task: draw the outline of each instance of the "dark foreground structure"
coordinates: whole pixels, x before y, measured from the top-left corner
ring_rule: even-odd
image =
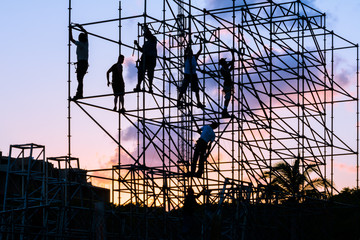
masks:
[[[85,95],[80,99],[70,99],[73,75],[72,60],[69,54],[68,143],[68,156],[44,160],[66,164],[59,190],[50,186],[51,175],[45,170],[41,193],[35,193],[29,181],[40,176],[28,169],[26,175],[22,175],[23,187],[20,197],[11,194],[10,181],[6,180],[1,225],[2,239],[163,239],[359,239],[359,233],[354,224],[359,222],[359,207],[355,204],[337,204],[328,200],[337,194],[335,164],[345,161],[356,168],[351,185],[359,186],[359,111],[358,46],[327,29],[326,15],[299,1],[277,3],[273,1],[221,1],[222,6],[202,10],[191,1],[159,0],[156,8],[148,7],[156,1],[144,1],[144,8],[136,15],[124,15],[127,11],[119,5],[119,17],[80,24],[87,29],[89,41],[93,38],[110,42],[126,59],[134,50],[139,60],[142,54],[132,44],[136,37],[139,44],[144,41],[144,28],[157,38],[156,64],[150,92],[147,79],[136,91],[126,83],[124,112],[114,111],[112,106],[113,94]],[[71,152],[73,142],[71,128],[73,107],[85,113],[114,143],[118,150],[118,163],[107,169],[76,170]],[[199,128],[216,121],[220,123],[215,133],[216,137],[206,155],[204,172],[200,178],[189,174]],[[194,52],[201,51],[191,72],[199,87],[201,106],[194,97],[191,87],[187,88],[180,105],[177,100],[185,72],[184,60],[185,48],[190,46]],[[223,97],[224,80],[220,71],[219,61],[223,58],[231,59],[234,52],[234,67],[230,69],[233,89],[227,89],[227,94],[231,94],[227,110],[228,116],[223,117]],[[110,187],[110,200],[93,194],[98,189],[88,183],[92,179],[107,181]],[[197,199],[192,213],[184,217],[186,190],[193,187]],[[115,28],[120,26],[118,39],[97,32],[103,24],[112,24]],[[116,117],[117,133],[100,121],[106,113]],[[127,130],[135,133],[136,149],[129,150]],[[337,110],[345,108],[357,109],[345,117]],[[72,22],[72,2],[69,0],[69,28]],[[348,57],[346,64],[337,58],[345,51]],[[6,179],[19,173],[9,167]],[[137,30],[133,38],[123,38],[122,33],[130,34]],[[83,176],[82,185],[74,182],[78,175]],[[15,157],[10,153],[8,163]],[[82,30],[73,25],[73,31]],[[38,209],[39,218],[32,209]],[[348,79],[342,78],[345,71]],[[72,47],[69,40],[69,53]]]

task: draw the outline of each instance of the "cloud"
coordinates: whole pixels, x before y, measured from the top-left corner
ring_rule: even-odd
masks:
[[[356,166],[351,166],[347,164],[341,163],[334,163],[335,168],[336,168],[342,171],[349,173],[357,173],[357,169]]]
[[[209,9],[216,8],[231,7],[232,5],[232,1],[226,1],[222,0],[224,1],[214,0],[208,0],[207,3],[207,5]]]
[[[131,127],[127,127],[125,130],[121,131],[123,132],[123,140],[128,141],[136,140],[137,133],[137,129],[133,126],[129,126]]]
[[[127,82],[134,83],[132,82],[137,82],[137,76],[136,59],[133,57],[126,57],[124,63],[124,81]]]

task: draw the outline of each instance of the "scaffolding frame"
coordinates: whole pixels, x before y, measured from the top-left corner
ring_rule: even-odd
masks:
[[[87,170],[87,179],[100,179],[111,183],[111,202],[125,208],[120,214],[108,209],[105,214],[117,216],[121,230],[113,234],[105,233],[109,239],[122,236],[126,239],[175,239],[181,228],[181,212],[187,187],[192,186],[196,193],[205,192],[197,201],[203,206],[200,218],[202,226],[202,239],[208,239],[211,226],[222,213],[224,205],[231,206],[233,213],[220,230],[222,239],[245,239],[250,204],[263,203],[275,204],[291,196],[268,190],[273,176],[280,176],[273,168],[280,162],[290,163],[296,159],[300,159],[300,168],[303,173],[307,168],[315,166],[315,172],[307,176],[310,181],[319,178],[326,182],[325,187],[317,192],[319,199],[326,199],[334,194],[334,163],[339,158],[348,158],[357,166],[356,184],[359,188],[359,46],[326,29],[326,15],[298,0],[280,3],[269,0],[257,3],[250,3],[246,0],[230,0],[229,6],[215,9],[200,9],[190,1],[172,0],[162,0],[162,18],[155,17],[147,5],[148,1],[144,0],[144,14],[123,17],[121,1],[119,1],[119,18],[82,23],[83,27],[111,22],[119,22],[119,40],[114,40],[109,37],[88,31],[89,36],[108,41],[119,47],[119,53],[137,50],[122,35],[122,30],[128,21],[139,21],[137,25],[139,43],[143,36],[143,26],[147,25],[158,40],[158,55],[152,94],[143,90],[136,93],[127,90],[125,97],[135,95],[136,103],[123,113],[117,112],[106,106],[90,101],[112,97],[113,93],[85,97],[75,101],[71,100],[72,64],[72,44],[68,41],[68,155],[63,157],[49,158],[43,162],[54,162],[65,171],[64,176],[57,179],[47,176],[48,170],[39,174],[44,184],[41,188],[40,211],[43,215],[42,227],[26,236],[25,231],[27,224],[25,220],[10,220],[16,216],[23,216],[28,209],[26,196],[19,202],[25,206],[8,208],[10,202],[16,199],[5,195],[1,220],[1,228],[8,228],[6,235],[0,237],[36,236],[43,239],[65,239],[97,236],[92,224],[76,228],[72,227],[72,222],[81,211],[104,212],[100,206],[97,211],[93,201],[88,205],[72,206],[72,202],[81,185],[68,178],[75,165],[79,166],[79,159],[72,157],[72,105],[86,114],[118,147],[118,163],[108,168]],[[197,108],[190,89],[185,94],[185,108],[177,108],[177,90],[182,82],[184,48],[189,45],[196,50],[202,40],[205,46],[199,58],[198,74],[204,110]],[[203,177],[195,178],[187,175],[193,154],[198,127],[215,120],[220,121],[220,126],[216,132],[216,139],[207,160]],[[230,104],[231,118],[221,118],[223,81],[219,72],[219,59],[228,56],[230,49],[236,49],[233,79],[236,87]],[[346,50],[356,53],[356,91],[351,91],[339,79],[335,70],[337,62],[336,53]],[[337,106],[343,106],[347,104],[356,105],[356,134],[352,134],[353,142],[343,138],[335,124]],[[93,108],[112,113],[118,118],[117,138],[88,110]],[[130,151],[124,143],[124,126],[136,129],[136,150]],[[11,148],[28,148],[28,145],[16,145],[10,148],[7,182],[15,172],[11,170]],[[72,0],[69,0],[69,28],[72,23]],[[35,176],[29,167],[26,177],[31,179]],[[6,222],[18,222],[11,230]],[[270,172],[270,179],[264,178],[265,172]],[[29,148],[44,148],[33,144]]]
[[[10,236],[20,239],[24,239],[26,235],[34,237],[44,234],[44,228],[43,221],[36,222],[32,222],[33,216],[40,216],[41,221],[45,219],[45,214],[44,207],[47,201],[46,182],[45,147],[41,145],[32,143],[26,144],[11,145],[10,147],[7,166],[5,186],[0,223],[1,223],[1,230],[0,239]]]
[[[154,35],[159,38],[158,43],[162,50],[158,57],[154,80],[154,93],[150,94],[145,91],[138,93],[126,92],[125,96],[137,94],[136,108],[128,109],[125,114],[119,114],[119,139],[113,138],[83,106],[99,108],[108,111],[112,109],[85,102],[89,98],[105,97],[109,95],[90,96],[75,102],[119,147],[119,164],[112,167],[112,200],[121,204],[129,204],[150,209],[160,207],[166,212],[180,208],[183,204],[186,186],[194,186],[199,193],[203,187],[210,193],[200,199],[200,203],[220,203],[221,193],[229,181],[238,189],[251,186],[253,194],[248,202],[278,202],[279,194],[266,194],[266,186],[272,181],[263,177],[266,171],[272,176],[273,166],[280,162],[290,163],[300,157],[302,171],[314,165],[317,169],[309,179],[322,178],[326,187],[319,193],[324,199],[334,194],[334,159],[343,156],[355,159],[357,171],[356,186],[359,185],[358,120],[356,124],[357,133],[354,141],[357,145],[350,145],[338,136],[334,126],[335,106],[346,103],[355,103],[357,110],[355,119],[359,120],[358,60],[358,46],[345,39],[326,28],[326,15],[298,0],[279,4],[272,1],[257,3],[232,0],[232,6],[209,10],[196,7],[191,1],[163,0],[162,19],[152,16],[144,0],[144,14],[121,18],[121,6],[119,10],[119,18],[86,23],[82,26],[119,21],[119,42],[93,33],[88,34],[118,44],[120,48],[135,50],[132,46],[121,39],[122,22],[138,19],[138,41],[143,37],[142,26],[147,25]],[[176,94],[182,80],[183,50],[186,45],[197,48],[201,40],[205,40],[205,48],[199,59],[199,79],[206,109],[202,112],[197,109],[190,90],[186,93],[187,102],[185,109],[176,109]],[[221,126],[217,133],[217,139],[206,164],[204,178],[186,178],[192,156],[197,127],[217,119],[221,120]],[[232,110],[230,119],[221,119],[222,101],[221,90],[223,86],[218,65],[219,59],[233,48],[237,49],[233,79],[235,83],[235,93],[230,104]],[[335,53],[346,49],[356,50],[356,93],[352,93],[335,80]],[[129,122],[137,131],[137,151],[131,153],[120,143],[122,122]],[[139,221],[138,226],[145,227],[148,238],[150,210],[145,210],[144,221]],[[121,163],[121,151],[133,163]],[[148,157],[148,152],[156,152],[155,156]],[[173,10],[178,8],[178,14]]]

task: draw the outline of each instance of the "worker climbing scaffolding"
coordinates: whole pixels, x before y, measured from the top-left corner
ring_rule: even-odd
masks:
[[[227,110],[230,102],[231,96],[233,95],[234,91],[234,82],[233,82],[231,73],[234,69],[234,60],[235,62],[234,55],[235,49],[231,49],[232,59],[230,62],[227,62],[225,58],[221,58],[219,61],[220,67],[221,65],[220,72],[221,74],[224,79],[224,83],[223,91],[225,95],[224,98],[225,99],[224,106],[222,113],[222,117],[225,118],[229,118],[230,116]]]

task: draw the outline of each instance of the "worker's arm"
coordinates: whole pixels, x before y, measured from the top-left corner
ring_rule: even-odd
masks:
[[[75,44],[75,41],[73,37],[72,30],[73,26],[71,26],[70,25],[69,32],[69,37],[71,42]],[[79,27],[82,32],[86,35],[86,39],[88,36],[88,32],[79,24],[75,24],[74,26]]]
[[[107,71],[106,75],[107,79],[107,86],[111,85],[110,84],[109,77],[109,75],[111,71],[112,67]]]
[[[201,38],[200,40],[200,48],[198,52],[196,53],[195,57],[197,60],[200,55],[202,51],[202,43],[203,45]]]
[[[137,47],[139,51],[143,52],[143,48],[139,45],[137,40],[134,40],[134,43],[136,47]]]
[[[88,37],[88,32],[82,27],[83,26],[79,24],[75,24],[75,26],[79,27],[81,31],[85,33],[86,37]]]
[[[69,38],[72,43],[75,43],[75,40],[73,39],[72,30],[73,26],[70,25],[69,30]]]

